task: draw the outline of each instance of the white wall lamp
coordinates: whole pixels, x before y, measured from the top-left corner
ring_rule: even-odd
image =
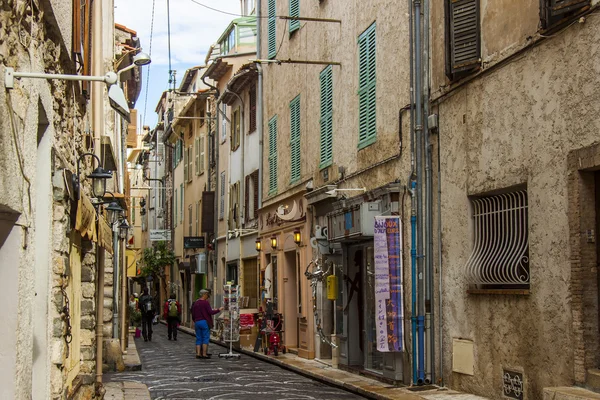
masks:
[[[364,193],[367,191],[366,188],[362,187],[364,188],[358,188],[340,189],[336,188],[325,192],[329,197],[336,197],[339,191],[360,191]]]
[[[106,83],[108,87],[108,94],[110,105],[116,112],[129,122],[130,120],[130,112],[126,98],[122,89],[118,84],[120,74],[137,66],[147,65],[151,62],[150,57],[146,54],[140,51],[134,58],[134,63],[116,73],[111,71],[102,76],[71,75],[28,72],[18,72],[11,68],[6,66],[5,73],[5,89],[14,89],[14,80],[23,78],[44,79],[48,80],[53,79],[73,81],[93,81]]]

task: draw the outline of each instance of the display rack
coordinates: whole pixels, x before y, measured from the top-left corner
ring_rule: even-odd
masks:
[[[233,353],[233,343],[239,341],[239,320],[240,316],[239,301],[239,286],[227,284],[228,285],[224,285],[223,308],[225,312],[224,317],[223,341],[229,343],[229,353],[220,353],[218,357],[229,358],[239,358],[241,355]]]

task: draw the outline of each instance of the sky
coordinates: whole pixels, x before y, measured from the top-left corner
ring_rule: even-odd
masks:
[[[141,41],[143,51],[150,54],[152,61],[150,65],[143,67],[143,75],[142,90],[136,104],[140,120],[138,126],[147,125],[153,128],[158,118],[154,111],[163,91],[168,89],[169,68],[167,0],[114,0],[115,8],[115,22],[136,31]],[[171,68],[176,71],[177,87],[187,68],[203,64],[210,45],[215,43],[231,21],[237,17],[208,9],[197,4],[198,3],[226,12],[240,15],[240,0],[169,0],[171,41]],[[154,4],[154,21],[152,25],[153,2]],[[149,84],[146,84],[149,75]]]

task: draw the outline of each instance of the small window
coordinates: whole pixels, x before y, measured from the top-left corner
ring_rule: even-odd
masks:
[[[249,96],[249,112],[250,116],[249,127],[249,132],[247,133],[252,133],[256,131],[257,123],[257,119],[256,96],[256,86],[254,86],[250,89]]]
[[[184,219],[184,193],[183,184],[180,184],[180,206],[181,211],[180,216],[180,222],[183,223]]]
[[[174,192],[174,226],[177,227],[178,223],[178,189],[175,189]]]
[[[320,161],[319,168],[321,169],[332,165],[333,153],[333,99],[332,66],[328,66],[320,73]]]
[[[224,170],[220,175],[219,183],[220,187],[219,200],[219,219],[222,220],[224,219],[225,209],[225,195],[226,189],[225,191],[226,185],[226,173]]]
[[[564,22],[568,22],[578,15],[584,7],[590,6],[590,0],[540,0],[540,14],[541,26],[543,30],[550,30],[556,27],[562,26]]]
[[[191,203],[188,207],[188,236],[192,236],[193,234],[192,226],[193,210]]]
[[[203,173],[205,169],[205,137],[203,134],[199,139],[199,150],[198,148],[199,154],[199,162],[198,160],[199,166],[199,174]]]
[[[231,128],[231,151],[237,150],[240,144],[240,109],[239,107],[232,113]]]
[[[469,283],[490,289],[517,289],[521,288],[528,289],[530,281],[528,236],[528,200],[527,191],[523,190],[496,195],[476,198],[471,201],[473,213],[473,249],[466,265],[466,271]]]
[[[480,7],[479,0],[446,0],[446,5],[445,9],[446,17],[446,73],[449,79],[454,80],[462,77],[479,69],[481,64],[480,37]]]

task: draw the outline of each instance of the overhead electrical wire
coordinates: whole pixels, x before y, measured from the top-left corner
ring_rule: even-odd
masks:
[[[146,84],[146,88],[144,106],[144,113],[142,119],[142,129],[145,125],[145,120],[147,112],[147,105],[149,86],[150,70],[150,66],[149,64],[147,69]],[[149,44],[149,51],[148,53],[151,58],[152,52],[152,45],[153,29],[155,10],[155,0],[153,0],[152,11],[151,24]]]

